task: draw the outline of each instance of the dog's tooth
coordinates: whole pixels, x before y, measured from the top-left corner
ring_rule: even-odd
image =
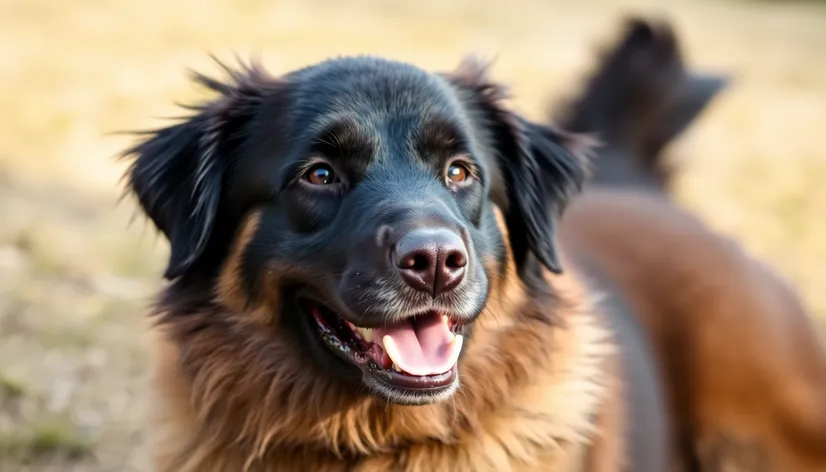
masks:
[[[463,344],[463,335],[456,335],[450,343],[449,348],[451,359],[450,365],[452,366],[456,364],[460,355]]]
[[[358,331],[361,336],[366,342],[371,343],[373,342],[374,336],[373,330],[368,328],[358,328]]]
[[[449,327],[449,319],[447,315],[442,315],[442,320],[445,325]]]
[[[463,336],[461,335],[456,335],[452,341],[450,343],[450,349],[453,350],[457,350],[457,351],[461,350],[463,343]]]
[[[401,373],[402,372],[400,368],[394,362],[392,365],[393,370],[394,370]]]
[[[385,351],[388,356],[395,365],[396,363],[396,359],[401,359],[400,351],[393,338],[389,335],[385,335],[382,339],[382,344]]]

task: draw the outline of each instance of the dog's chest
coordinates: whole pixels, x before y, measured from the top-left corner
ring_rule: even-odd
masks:
[[[528,452],[523,446],[518,453],[521,457],[515,457],[504,444],[496,444],[484,441],[472,446],[447,446],[441,445],[412,447],[395,453],[380,454],[353,460],[326,459],[307,457],[303,460],[286,462],[280,460],[276,457],[265,467],[256,470],[259,472],[280,472],[302,470],[325,472],[436,472],[440,471],[461,472],[531,472],[538,471],[561,472],[580,472],[584,470],[587,447],[580,443],[560,444],[554,447]]]

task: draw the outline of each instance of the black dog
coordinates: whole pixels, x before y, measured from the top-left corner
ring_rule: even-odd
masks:
[[[624,462],[619,445],[625,426],[618,385],[623,374],[597,331],[606,329],[578,292],[561,293],[556,285],[576,285],[575,278],[563,277],[554,241],[554,224],[566,201],[585,180],[582,139],[521,118],[503,107],[501,89],[486,80],[482,69],[468,65],[451,74],[432,74],[402,63],[361,57],[332,60],[275,79],[255,67],[233,72],[228,85],[200,75],[196,79],[221,96],[186,121],[154,132],[126,154],[135,158],[127,180],[145,212],[170,241],[171,253],[166,277],[174,280],[161,299],[159,324],[171,351],[161,351],[157,384],[163,419],[155,420],[155,430],[173,434],[156,447],[156,462],[160,470],[233,470],[241,464],[259,463],[262,470],[337,470],[345,464],[365,470],[474,470],[534,470],[534,466],[578,463],[577,470]],[[480,447],[486,434],[501,438],[497,447]],[[595,429],[603,436],[598,447],[590,447]],[[537,388],[547,391],[541,398],[529,393]]]

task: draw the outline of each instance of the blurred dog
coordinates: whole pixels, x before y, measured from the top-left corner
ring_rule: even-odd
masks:
[[[150,133],[125,155],[131,160],[126,187],[171,245],[166,277],[171,280],[157,301],[152,435],[155,467],[161,472],[254,471],[662,471],[667,459],[665,412],[651,353],[621,303],[596,305],[574,272],[565,271],[555,243],[555,225],[566,203],[584,180],[587,139],[525,120],[504,106],[502,88],[486,79],[484,67],[468,61],[452,73],[432,74],[406,64],[364,56],[326,61],[277,78],[254,66],[227,70],[231,80],[224,82],[198,75],[196,80],[218,94],[216,99],[195,109],[192,117]]]
[[[634,19],[616,48],[608,52],[580,98],[566,106],[558,122],[571,131],[597,133],[605,143],[594,163],[593,178],[582,196],[573,200],[561,226],[561,242],[577,254],[577,263],[599,281],[610,281],[611,287],[627,302],[653,341],[669,398],[674,425],[674,441],[680,448],[680,459],[687,470],[735,470],[797,472],[826,470],[826,352],[817,327],[790,285],[764,264],[746,255],[739,245],[719,235],[671,200],[669,193],[674,169],[666,163],[661,152],[666,144],[685,128],[725,84],[725,79],[685,73],[677,42],[670,26]]]

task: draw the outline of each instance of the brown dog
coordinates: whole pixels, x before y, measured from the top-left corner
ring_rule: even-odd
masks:
[[[260,471],[663,471],[667,460],[665,412],[651,353],[619,300],[598,304],[572,271],[563,272],[553,236],[556,218],[583,181],[585,140],[520,118],[505,107],[501,90],[486,79],[482,68],[469,63],[450,74],[432,74],[409,65],[371,57],[333,59],[274,79],[257,67],[231,71],[228,84],[198,75],[197,79],[219,95],[188,119],[151,133],[126,155],[133,160],[126,181],[144,211],[171,243],[166,277],[170,280],[155,309],[157,340],[151,426],[155,466],[159,472]]]
[[[561,225],[561,240],[598,279],[608,280],[631,306],[653,341],[669,396],[682,463],[690,470],[724,470],[793,472],[826,471],[826,351],[818,329],[793,289],[766,265],[748,256],[737,244],[717,234],[669,198],[670,170],[664,165],[660,150],[684,128],[724,84],[723,80],[685,74],[674,35],[669,27],[633,20],[618,47],[608,53],[580,99],[571,103],[559,123],[577,132],[597,132],[606,143],[596,160],[593,183],[572,204]]]

